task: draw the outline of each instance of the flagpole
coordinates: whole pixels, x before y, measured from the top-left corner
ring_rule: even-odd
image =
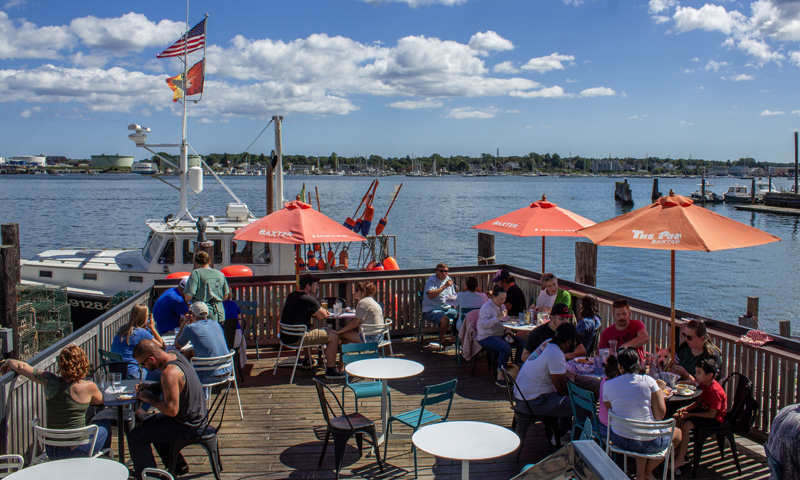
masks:
[[[184,34],[182,62],[183,60],[183,82],[182,111],[182,125],[180,155],[180,168],[181,172],[180,179],[180,212],[177,219],[182,220],[195,221],[188,210],[188,159],[187,136],[186,105],[186,85],[189,29],[189,0],[187,0],[186,9],[186,30]]]

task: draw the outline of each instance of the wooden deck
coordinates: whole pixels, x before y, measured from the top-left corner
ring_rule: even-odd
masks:
[[[263,349],[260,361],[255,360],[255,351],[250,352],[251,365],[245,369],[247,380],[240,388],[245,420],[239,420],[234,391],[231,393],[219,441],[223,466],[222,477],[226,479],[254,479],[335,478],[332,441],[321,467],[317,466],[325,431],[324,422],[312,379],[314,373],[324,380],[322,369],[315,372],[298,370],[294,384],[288,384],[292,368],[278,368],[277,376],[272,373],[276,351]],[[442,353],[420,348],[414,340],[394,345],[395,356],[420,361],[427,369],[417,377],[390,381],[393,412],[400,412],[418,407],[423,386],[458,377],[459,383],[449,420],[477,420],[511,427],[512,416],[505,390],[495,386],[484,362],[478,366],[475,377],[470,377],[471,365],[458,368],[452,351]],[[414,478],[410,438],[391,438],[382,475],[373,456],[358,459],[354,440],[350,440],[340,478]],[[747,439],[737,438],[743,474],[739,478],[729,451],[721,460],[715,442],[708,440],[697,478],[722,478],[767,479],[768,475],[762,446]],[[552,453],[540,425],[535,425],[529,432],[519,465],[512,455],[489,461],[471,462],[470,478],[507,479],[517,474],[521,466],[538,461]],[[461,463],[438,459],[424,452],[418,452],[419,478],[461,478]],[[190,466],[190,473],[182,478],[213,479],[209,462],[202,449],[192,447],[184,451]],[[380,398],[372,398],[361,401],[359,411],[380,424]],[[352,396],[348,396],[348,413],[353,409]],[[686,471],[681,478],[692,478]],[[396,427],[395,432],[402,431],[402,427]]]

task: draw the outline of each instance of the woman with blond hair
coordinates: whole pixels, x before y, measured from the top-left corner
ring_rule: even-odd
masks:
[[[59,375],[32,367],[26,363],[18,360],[8,360],[0,368],[0,375],[12,371],[44,386],[46,419],[45,426],[51,429],[71,429],[84,427],[86,411],[90,405],[103,405],[103,395],[94,382],[85,379],[90,371],[90,362],[84,351],[79,346],[69,345],[62,350],[57,359]],[[106,421],[96,422],[98,429],[94,450],[90,453],[88,444],[75,447],[55,447],[47,446],[46,452],[51,460],[94,455],[104,448],[109,448],[111,441],[109,434],[110,423]]]
[[[129,322],[120,328],[114,338],[111,347],[111,351],[122,355],[123,361],[128,362],[127,373],[127,379],[139,379],[139,369],[133,356],[133,351],[136,346],[141,340],[146,339],[153,340],[163,348],[165,347],[165,343],[158,331],[152,315],[144,305],[134,305],[131,310]]]

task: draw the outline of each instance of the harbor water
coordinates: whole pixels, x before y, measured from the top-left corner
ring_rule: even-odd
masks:
[[[465,177],[453,175],[427,178],[396,176],[379,178],[373,225],[386,213],[395,184],[404,184],[387,222],[386,234],[397,236],[397,260],[401,268],[433,268],[440,260],[455,266],[477,264],[477,232],[470,226],[522,207],[547,195],[548,200],[598,223],[631,210],[614,202],[614,179],[605,177]],[[67,175],[59,176],[31,175],[0,175],[0,223],[19,223],[23,259],[43,250],[62,247],[142,247],[148,234],[144,221],[178,213],[178,192],[151,178],[133,174]],[[714,252],[676,252],[676,308],[733,323],[745,313],[746,296],[760,297],[760,319],[767,332],[777,332],[778,320],[792,320],[793,335],[800,335],[800,286],[797,281],[800,217],[738,211],[730,204],[709,205],[708,209],[781,237],[783,241],[757,247]],[[668,251],[598,247],[598,288],[669,306],[670,256]],[[352,176],[285,176],[285,198],[294,200],[304,183],[316,209],[316,186],[322,212],[339,221],[353,215],[372,178]],[[505,263],[536,271],[541,270],[541,237],[524,238],[495,234],[496,263]],[[574,279],[574,242],[587,239],[549,237],[546,242],[546,269],[567,280]],[[223,179],[258,218],[266,213],[266,182],[264,176],[236,176]],[[211,176],[205,176],[205,192],[188,197],[192,215],[222,215],[231,198]],[[699,179],[661,178],[658,186],[665,195],[670,189],[687,196],[698,188]],[[652,179],[629,179],[636,208],[650,204]],[[736,183],[749,186],[751,181],[716,177],[710,189],[720,194]],[[351,265],[358,259],[359,245],[351,244],[350,256]],[[773,179],[773,184],[789,189],[790,179]]]

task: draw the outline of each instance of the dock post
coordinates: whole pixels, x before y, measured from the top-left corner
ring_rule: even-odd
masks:
[[[0,248],[0,327],[12,329],[12,346],[10,354],[10,358],[19,358],[19,340],[17,324],[17,301],[16,280],[19,274],[19,260],[13,246],[2,245]]]
[[[782,320],[780,321],[779,322],[779,335],[787,338],[791,338],[791,325],[789,320]]]
[[[0,226],[0,235],[2,239],[0,244],[12,247],[15,254],[17,267],[15,271],[16,275],[14,279],[15,284],[21,283],[21,274],[19,266],[20,256],[19,227],[17,223],[7,223]]]
[[[651,192],[651,201],[654,202],[659,199],[662,195],[660,191],[659,190],[659,184],[657,176],[656,178],[653,178],[653,184]]]
[[[575,282],[596,287],[597,257],[597,245],[590,242],[575,242]]]
[[[756,187],[756,181],[755,177],[753,177],[751,183],[751,203],[754,204],[756,203],[756,197],[755,193]]]
[[[633,205],[633,201],[630,186],[625,178],[623,182],[615,182],[615,201],[619,201],[624,205]]]
[[[758,317],[759,311],[759,297],[747,297],[747,316]]]
[[[480,232],[478,234],[478,265],[490,265],[495,263],[495,253],[494,242],[495,238],[493,234],[489,234]]]

